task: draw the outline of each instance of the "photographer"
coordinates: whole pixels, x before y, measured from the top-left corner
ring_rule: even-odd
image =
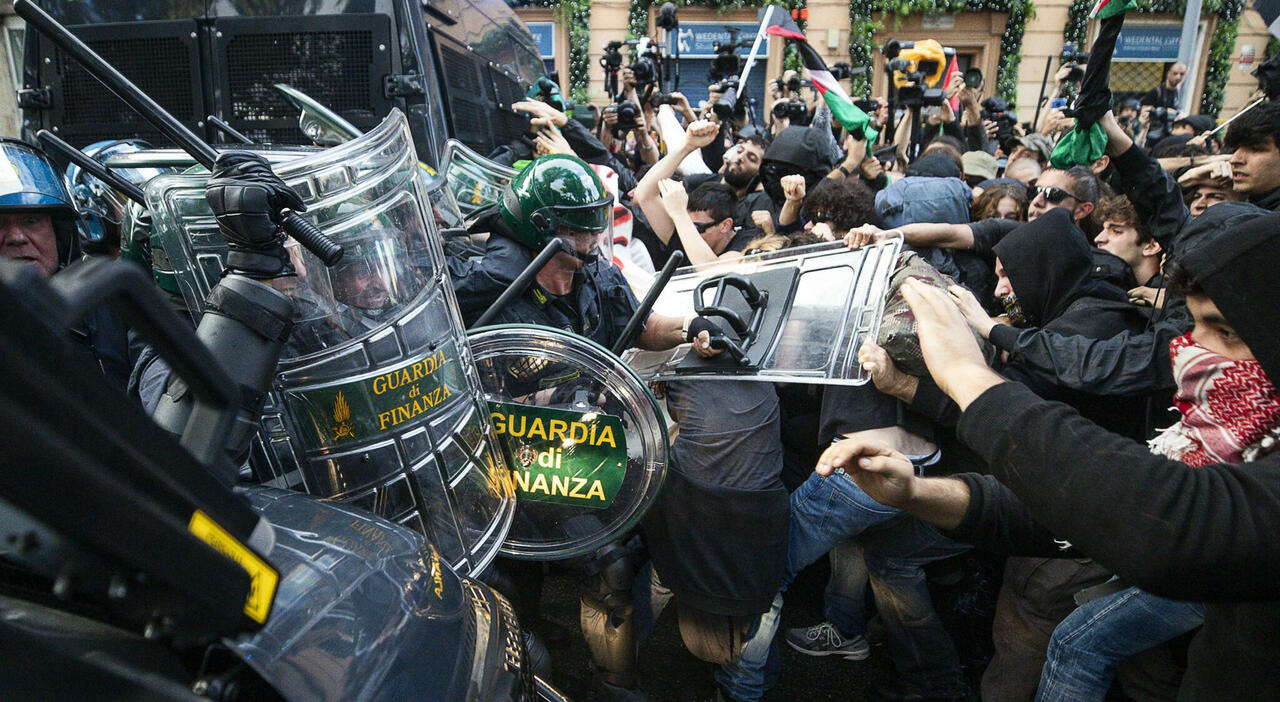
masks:
[[[660,157],[660,151],[654,135],[650,129],[649,113],[642,107],[640,92],[649,86],[641,86],[631,66],[621,69],[621,98],[602,110],[601,142],[636,172],[656,163]],[[628,139],[628,134],[634,138],[634,149]]]
[[[1153,147],[1157,142],[1170,134],[1174,123],[1180,117],[1179,88],[1187,72],[1187,66],[1180,62],[1174,62],[1167,70],[1163,81],[1140,99],[1141,109],[1139,120],[1147,125],[1147,131],[1145,145],[1149,148]]]
[[[1064,63],[1054,75],[1054,87],[1041,104],[1041,117],[1039,123],[1033,126],[1036,133],[1044,134],[1048,133],[1046,129],[1050,120],[1050,115],[1056,112],[1061,113],[1061,108],[1066,106],[1064,94],[1070,84],[1079,82],[1083,76],[1083,70],[1079,64],[1087,62],[1087,55],[1078,53],[1071,49],[1064,49]]]
[[[619,175],[619,189],[625,192],[635,187],[636,179],[631,169],[612,154],[603,142],[599,139],[578,120],[569,118],[565,113],[552,105],[538,100],[526,100],[512,104],[512,109],[530,115],[530,131],[509,144],[501,146],[489,155],[490,159],[500,164],[509,166],[518,161],[531,159],[545,153],[563,153],[566,146],[570,149],[568,153],[594,165],[607,166]]]

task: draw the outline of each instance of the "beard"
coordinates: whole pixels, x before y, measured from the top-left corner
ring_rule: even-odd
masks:
[[[756,178],[756,174],[752,174],[726,169],[723,178],[724,182],[734,189],[743,189],[749,186]]]

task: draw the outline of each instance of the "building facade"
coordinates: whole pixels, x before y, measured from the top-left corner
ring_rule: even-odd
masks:
[[[931,38],[955,49],[960,68],[978,67],[985,77],[984,95],[999,94],[1015,104],[1021,121],[1032,120],[1046,73],[1050,84],[1066,43],[1088,47],[1097,25],[1086,21],[1090,0],[854,0],[847,2],[793,0],[787,4],[803,9],[808,19],[802,23],[811,43],[831,66],[840,61],[869,66],[865,76],[874,95],[884,95],[888,83],[879,49],[890,37],[905,41]],[[563,89],[600,106],[609,103],[600,62],[606,43],[645,35],[667,43],[654,25],[658,4],[639,0],[535,0],[535,4],[515,2],[518,14],[548,38],[543,43],[548,68],[555,67]],[[1250,73],[1265,57],[1270,37],[1259,15],[1239,0],[1204,0],[1183,109],[1195,113],[1215,113],[1224,120],[1246,105],[1258,85]],[[1178,54],[1185,0],[1139,2],[1154,11],[1131,12],[1118,44],[1112,71],[1112,90],[1120,95],[1140,94],[1155,86]],[[705,94],[707,40],[718,26],[754,22],[758,5],[742,2],[704,3],[679,7],[681,39],[682,57],[681,91],[691,96]],[[768,40],[761,80],[779,75],[785,63],[781,40]],[[866,89],[857,76],[850,90],[857,97]],[[891,14],[916,5],[925,11]],[[953,12],[936,12],[940,8],[958,8]]]

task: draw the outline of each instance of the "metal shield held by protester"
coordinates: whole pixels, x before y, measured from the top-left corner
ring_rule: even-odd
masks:
[[[306,217],[347,250],[341,261],[329,268],[300,246],[287,247],[298,275],[270,281],[294,304],[294,325],[266,403],[250,462],[256,478],[269,485],[337,499],[424,533],[453,570],[477,576],[496,555],[514,514],[515,500],[511,478],[489,429],[487,410],[446,269],[439,232],[405,117],[396,110],[379,126],[358,138],[328,149],[264,151],[278,173],[307,203]],[[158,241],[194,317],[200,317],[207,292],[219,279],[226,247],[203,194],[207,174],[165,175],[149,181],[146,191]]]
[[[708,360],[689,353],[689,343],[664,351],[627,350],[622,357],[646,382],[719,378],[793,383],[859,385],[870,379],[856,359],[863,339],[875,339],[890,281],[903,240],[893,237],[853,251],[839,242],[792,248],[682,269],[667,284],[654,306],[654,313],[682,318],[695,313],[712,318],[724,331],[726,352]]]
[[[469,334],[471,349],[488,403],[491,424],[507,463],[513,471],[517,501],[516,515],[501,553],[529,560],[556,560],[584,554],[623,536],[639,522],[658,495],[666,473],[668,441],[664,422],[648,387],[615,355],[582,337],[542,326],[505,325],[476,329]]]

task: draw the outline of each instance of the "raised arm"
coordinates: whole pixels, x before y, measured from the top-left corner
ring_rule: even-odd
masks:
[[[668,243],[674,230],[674,225],[662,204],[659,183],[672,177],[685,157],[709,143],[714,139],[719,129],[717,125],[708,121],[697,121],[692,124],[686,132],[686,141],[680,149],[670,152],[649,169],[636,186],[633,196],[633,201],[640,206],[655,234],[664,245]]]

